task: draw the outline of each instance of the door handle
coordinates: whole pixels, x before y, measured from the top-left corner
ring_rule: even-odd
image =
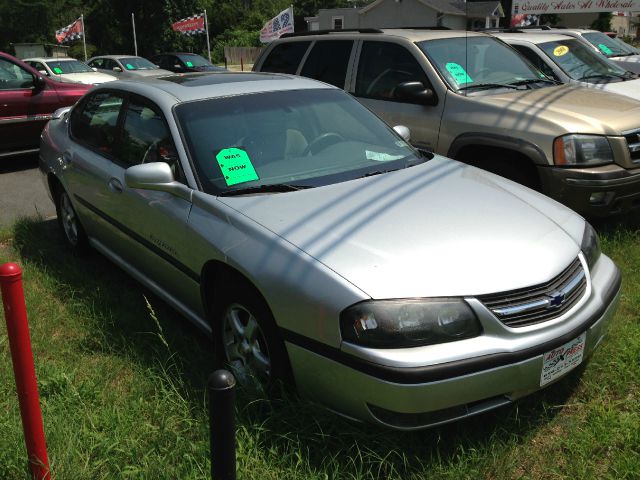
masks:
[[[119,180],[115,178],[111,178],[108,183],[109,189],[114,192],[118,193],[122,193],[124,188],[122,184]]]
[[[71,164],[72,162],[72,156],[70,152],[66,151],[62,154],[62,162],[67,165]]]

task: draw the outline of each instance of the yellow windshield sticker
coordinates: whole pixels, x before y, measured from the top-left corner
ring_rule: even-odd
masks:
[[[606,45],[601,43],[602,44],[598,44],[598,48],[604,53],[607,55],[611,55],[613,53],[611,49],[607,46]]]
[[[232,147],[220,150],[217,154],[216,159],[224,177],[227,186],[258,180],[259,178],[246,151],[239,148]]]
[[[445,64],[445,67],[453,77],[453,78],[457,84],[472,83],[473,81],[472,79],[461,65],[453,62]]]
[[[562,45],[557,47],[553,50],[553,52],[554,56],[559,57],[564,55],[569,52],[569,48],[566,46]]]

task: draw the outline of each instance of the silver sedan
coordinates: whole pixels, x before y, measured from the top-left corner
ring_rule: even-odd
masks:
[[[269,388],[281,379],[345,416],[400,429],[415,429],[455,420],[503,405],[555,382],[587,359],[605,335],[620,295],[620,271],[601,251],[595,232],[583,218],[551,199],[490,173],[410,147],[406,127],[390,128],[342,90],[308,79],[274,74],[218,73],[160,77],[139,82],[118,81],[92,90],[71,110],[58,112],[45,129],[41,145],[41,169],[57,209],[62,232],[69,247],[79,253],[92,246],[212,335],[218,358],[230,366],[241,382]]]

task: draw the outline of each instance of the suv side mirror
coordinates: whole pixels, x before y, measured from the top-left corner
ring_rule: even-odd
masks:
[[[123,71],[121,67],[117,66],[115,68],[114,66],[112,70],[115,72],[121,72]]]
[[[408,102],[424,105],[435,105],[437,102],[437,98],[434,91],[428,88],[426,88],[422,82],[414,81],[402,82],[395,88],[394,97],[397,99]]]
[[[182,183],[175,181],[173,173],[170,166],[164,162],[152,162],[131,166],[125,170],[125,184],[130,188],[160,191],[169,193],[186,200],[191,201],[192,190]]]

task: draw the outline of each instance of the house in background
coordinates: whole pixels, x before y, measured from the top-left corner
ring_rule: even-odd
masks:
[[[376,0],[366,6],[357,8],[320,9],[315,17],[305,17],[308,30],[332,30],[349,29],[431,27],[440,26],[455,29],[466,29],[498,27],[499,19],[505,16],[500,1],[467,2],[462,0]]]

